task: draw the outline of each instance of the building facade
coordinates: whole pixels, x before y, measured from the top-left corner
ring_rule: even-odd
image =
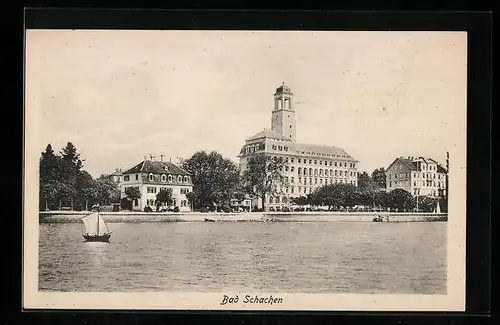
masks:
[[[145,207],[150,206],[154,211],[156,208],[156,195],[162,189],[171,189],[173,202],[169,207],[178,207],[180,211],[191,211],[190,205],[186,195],[191,192],[193,187],[190,174],[178,166],[170,162],[164,162],[163,159],[159,161],[155,161],[152,155],[148,160],[146,156],[143,161],[123,173],[123,180],[120,184],[120,188],[122,201],[127,199],[125,192],[127,188],[132,187],[138,188],[142,198],[133,200],[130,204],[131,211],[143,211]],[[161,207],[166,207],[162,203]]]
[[[303,196],[313,193],[315,189],[322,186],[337,183],[347,183],[357,186],[357,169],[358,161],[341,148],[332,146],[300,143],[296,141],[296,127],[295,110],[292,91],[283,83],[274,94],[274,106],[272,112],[271,129],[266,128],[247,139],[240,151],[240,168],[242,172],[246,170],[247,164],[251,157],[255,155],[263,155],[284,159],[286,168],[282,172],[285,178],[286,187],[281,189],[279,194],[266,198],[266,206],[279,211],[284,207],[290,207],[291,198]],[[253,204],[262,207],[262,203],[259,198]]]
[[[403,189],[409,192],[414,196],[421,195],[437,197],[442,196],[446,196],[447,191],[446,178],[447,171],[435,160],[431,158],[417,157],[400,157],[395,159],[386,171],[386,181],[387,191],[391,191],[398,188]]]

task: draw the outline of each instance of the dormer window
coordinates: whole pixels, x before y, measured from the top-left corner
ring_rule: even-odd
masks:
[[[184,176],[184,183],[187,183],[188,181],[188,177],[186,176]]]
[[[166,171],[168,171],[168,166],[165,166],[164,169]]]
[[[182,176],[179,175],[178,178],[178,182],[182,182]]]
[[[172,182],[172,175],[168,175],[168,182]]]
[[[161,180],[162,182],[166,182],[166,175],[162,174],[161,176]]]
[[[152,173],[150,173],[149,176],[149,181],[153,181],[154,177]]]

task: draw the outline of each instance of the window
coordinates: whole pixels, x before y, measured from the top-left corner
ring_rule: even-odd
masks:
[[[172,182],[172,175],[168,175],[168,182]]]
[[[161,176],[161,180],[162,182],[166,182],[166,175],[162,174]]]
[[[392,187],[392,181],[389,182],[389,187]]]
[[[298,169],[298,175],[301,175],[301,172],[302,170],[300,166]]]
[[[294,172],[294,167],[293,166],[290,168],[291,172]]]
[[[317,160],[314,160],[314,164],[317,164]]]
[[[345,162],[344,167],[347,167],[347,163],[346,164]]]
[[[315,168],[314,173],[315,176],[318,175],[318,170],[316,169]]]
[[[294,177],[291,177],[291,183],[294,183]]]
[[[291,163],[294,163],[294,158],[292,156],[291,160]]]
[[[149,176],[149,181],[153,181],[154,176],[152,176],[154,175],[150,173]]]
[[[190,193],[190,192],[189,188],[181,188],[180,191],[181,194],[186,194]]]
[[[316,177],[315,179],[315,184],[319,183],[318,182],[318,179]]]
[[[136,174],[135,176],[135,180],[138,180],[140,178],[138,176],[140,175]]]
[[[181,203],[181,207],[186,207],[187,205],[187,201],[186,200],[182,200]]]
[[[337,172],[339,171],[335,170],[335,176],[338,176],[338,173]]]
[[[179,175],[177,179],[179,181],[177,182],[182,182],[182,176]]]
[[[290,162],[289,161],[288,157],[286,157],[285,160],[286,163]]]
[[[337,162],[334,162],[334,166],[337,167]]]
[[[319,164],[322,165],[323,161],[321,160],[320,159]]]
[[[302,179],[300,176],[298,179],[298,183],[302,183]]]
[[[309,164],[312,164],[312,160],[310,158],[309,160]]]
[[[147,187],[147,193],[154,193],[152,194],[156,193],[156,187]]]
[[[288,166],[285,166],[285,171],[288,171],[289,170]]]
[[[330,177],[334,176],[333,175],[333,171],[331,168],[329,172],[330,172]]]
[[[129,175],[125,175],[127,176],[124,176],[124,181],[129,181],[130,180],[130,176]]]
[[[309,174],[311,177],[312,173],[312,168],[309,168]]]
[[[301,163],[301,158],[298,158],[298,163]]]

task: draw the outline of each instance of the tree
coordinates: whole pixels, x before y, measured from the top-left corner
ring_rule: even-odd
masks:
[[[392,208],[396,208],[399,211],[409,211],[413,209],[414,205],[414,201],[412,196],[411,193],[405,190],[401,189],[398,188],[393,190],[389,193],[390,197],[390,204]]]
[[[375,169],[372,173],[371,177],[375,185],[379,187],[380,188],[386,188],[386,172],[384,167],[380,167],[382,168]]]
[[[110,178],[106,175],[101,175],[95,182],[96,192],[97,196],[96,198],[99,204],[106,205],[113,203],[119,203],[120,199],[120,190],[117,184]],[[137,187],[138,194],[140,199],[140,193]]]
[[[264,210],[266,210],[266,197],[269,195],[274,195],[282,192],[282,188],[288,185],[286,182],[282,172],[286,166],[285,161],[281,158],[272,158],[269,156],[261,155],[257,155],[250,158],[247,164],[247,167],[243,174],[242,180],[244,185],[243,185],[247,193],[253,196],[258,197],[262,200]]]
[[[84,206],[87,212],[89,205],[90,200],[90,206],[97,203],[98,195],[98,191],[96,186],[96,182],[88,172],[82,171],[77,175],[76,184],[76,197],[82,208]]]
[[[40,209],[47,209],[55,205],[55,201],[58,195],[57,190],[58,184],[61,180],[62,175],[61,170],[61,158],[55,155],[53,150],[51,144],[48,144],[44,152],[41,154],[39,166],[39,177],[40,183],[39,185]]]
[[[215,206],[216,208],[223,203],[228,203],[232,195],[237,189],[240,181],[239,170],[237,165],[230,160],[225,158],[220,154],[214,151],[207,154],[204,150],[195,153],[192,157],[183,161],[182,166],[186,171],[190,173],[193,185],[193,191],[191,197],[191,201],[195,208],[201,208]]]
[[[125,194],[127,198],[131,201],[135,200],[139,200],[141,198],[141,194],[139,188],[140,187],[127,187],[125,190]]]
[[[365,171],[366,172],[359,173],[358,176],[358,187],[360,191],[364,193],[371,192],[375,190],[377,186],[370,175]]]
[[[76,187],[77,179],[81,170],[83,166],[82,160],[80,159],[80,155],[77,151],[76,147],[69,141],[66,146],[61,150],[61,180],[64,184],[59,200],[61,206],[61,200],[65,198],[70,200],[71,208],[73,210],[73,204],[74,198],[77,194]]]
[[[160,189],[156,196],[156,202],[158,207],[164,204],[168,206],[173,202],[172,197],[172,190],[169,188],[165,189]]]

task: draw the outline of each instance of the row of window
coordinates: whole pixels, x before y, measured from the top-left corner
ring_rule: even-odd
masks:
[[[289,178],[284,176],[283,181],[286,185],[290,179],[290,183],[295,183],[295,178],[293,177]],[[335,179],[334,181],[331,177],[330,179],[325,179],[324,182],[326,184],[332,184],[333,182],[337,183],[340,179]],[[303,178],[304,182],[303,182],[306,186],[308,184],[307,180],[308,180],[307,178]],[[298,179],[298,184],[302,184],[302,179],[300,176]],[[309,182],[309,184],[313,184],[313,178],[309,178]],[[318,184],[318,178],[314,178],[314,184]],[[320,184],[323,184],[323,178],[320,178],[319,181]],[[356,184],[354,180],[350,180],[351,185],[352,184]],[[347,179],[344,179],[344,182],[347,182]],[[339,181],[342,182],[342,179]]]
[[[422,178],[428,178],[426,179],[436,178],[436,174],[429,173],[422,173]],[[388,174],[388,178],[391,179],[396,179],[398,178],[398,174],[396,173],[392,174]],[[399,177],[400,179],[404,177],[404,178],[408,178],[409,177],[409,173],[399,173]],[[419,178],[420,174],[421,173],[415,172],[413,173],[413,177],[418,178]],[[442,174],[437,174],[438,175],[438,179],[440,180],[444,178]]]
[[[163,187],[159,188],[155,187],[147,187],[147,193],[155,194],[161,190],[165,190],[170,189],[172,192],[172,188]],[[181,194],[186,194],[190,192],[190,189],[188,188],[181,188],[180,191]]]
[[[442,182],[437,182],[433,180],[429,180],[417,181],[413,180],[413,186],[422,186],[433,187],[444,188],[444,183]],[[393,187],[402,186],[409,186],[410,182],[407,180],[403,182],[404,181],[399,181],[395,180],[397,181],[389,181],[389,187]]]
[[[162,174],[161,177],[161,182],[173,182],[176,178],[176,176]],[[177,182],[182,183],[180,182],[188,183],[189,181],[189,176],[184,176],[178,175],[177,178]],[[154,174],[150,173],[148,176],[148,180],[151,182],[154,181]],[[125,175],[124,178],[124,182],[130,181],[130,175]],[[139,174],[135,174],[135,180],[138,181],[139,179]]]
[[[355,163],[340,162],[334,161],[326,161],[321,160],[313,159],[298,158],[296,162],[301,163],[307,164],[308,163],[312,165],[313,164],[325,165],[326,167],[329,163],[330,166],[340,167],[344,167],[355,168]],[[285,163],[293,163],[296,161],[295,160],[292,156],[289,160],[289,157],[279,157],[273,156],[274,161],[275,160],[277,159],[282,160],[284,159]]]
[[[301,193],[308,194],[312,193],[316,187],[308,187],[304,186],[304,187],[299,186],[297,187],[293,186],[289,188],[287,186],[284,190],[285,193],[292,193],[292,194],[296,193],[301,194]],[[350,184],[355,185],[355,181],[339,180],[335,180],[335,182],[334,183],[331,179],[328,183],[325,179],[325,185],[329,184],[338,183]],[[297,188],[297,193],[296,191]]]
[[[152,199],[147,199],[146,201],[146,205],[149,206],[156,206],[156,200]],[[188,201],[186,200],[181,200],[180,202],[180,206],[183,207],[187,207],[188,205]],[[173,199],[172,205],[175,206],[177,206],[177,203],[175,199]],[[164,206],[163,202],[161,205]],[[135,205],[137,205],[136,203]]]
[[[326,170],[320,169],[314,169],[310,168],[308,169],[299,167],[297,171],[299,176],[300,175],[306,175],[313,176],[311,175],[318,176],[316,175],[323,176],[328,176],[332,177],[334,176],[338,176],[342,177],[343,176],[347,177],[348,176],[352,176],[350,177],[356,176],[357,172],[353,171],[332,170],[331,168],[330,170],[324,169]]]

